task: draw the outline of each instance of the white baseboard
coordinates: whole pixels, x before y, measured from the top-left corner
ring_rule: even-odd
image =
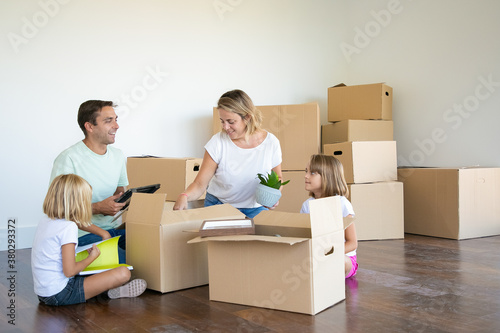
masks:
[[[18,227],[16,226],[15,230],[11,228],[10,230],[14,230],[9,233],[7,228],[0,228],[0,251],[4,251],[8,250],[9,240],[15,240],[15,243],[10,243],[15,245],[15,249],[22,249],[31,248],[36,230],[36,226]],[[16,237],[10,237],[9,239],[9,235],[13,235]]]

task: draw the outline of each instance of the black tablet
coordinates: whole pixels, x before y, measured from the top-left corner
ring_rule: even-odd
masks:
[[[131,197],[133,193],[153,193],[157,191],[160,187],[160,184],[152,184],[154,185],[150,185],[133,188],[129,189],[119,198],[115,200],[116,202],[121,203],[127,202]],[[122,208],[125,209],[127,205]]]

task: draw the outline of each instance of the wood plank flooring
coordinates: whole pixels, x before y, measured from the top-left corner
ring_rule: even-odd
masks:
[[[458,241],[406,234],[404,240],[365,241],[359,242],[358,255],[360,268],[355,278],[346,282],[346,300],[314,316],[244,306],[233,304],[209,301],[208,285],[165,294],[149,290],[138,298],[111,300],[104,296],[94,298],[85,304],[55,308],[39,304],[34,292],[30,266],[30,249],[16,250],[16,270],[14,274],[9,273],[7,251],[0,252],[0,332],[176,332],[180,333],[201,332],[237,332],[248,333],[271,332],[489,332],[500,332],[500,236]],[[8,308],[13,299],[15,303],[15,312]],[[14,314],[15,326],[8,323]],[[9,279],[15,276],[15,285],[11,285]],[[8,296],[14,290],[15,297]]]

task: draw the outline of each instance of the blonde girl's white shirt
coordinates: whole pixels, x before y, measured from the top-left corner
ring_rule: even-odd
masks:
[[[62,219],[60,220],[53,220],[45,216],[39,223],[36,231],[33,243],[31,257],[31,262],[35,293],[39,296],[46,297],[52,296],[63,290],[67,284],[69,279],[63,274],[62,257],[62,245],[70,243],[74,243],[75,249],[78,242],[78,229],[76,223]]]
[[[253,208],[261,206],[255,201],[255,194],[256,188],[259,183],[257,176],[258,173],[264,174],[270,172],[275,167],[281,164],[282,160],[282,154],[279,141],[273,134],[268,132],[266,137],[261,144],[254,148],[244,149],[239,147],[231,140],[227,134],[223,132],[219,132],[213,136],[209,142],[205,145],[205,149],[218,166],[212,179],[210,180],[207,192],[215,196],[223,203],[228,203],[237,208]]]
[[[354,216],[355,215],[352,204],[349,201],[345,196],[340,196],[341,205],[342,209],[343,217],[348,217],[346,216],[350,215]],[[312,197],[311,197],[304,202],[301,208],[300,213],[305,213],[309,214],[310,212],[309,203],[310,201],[316,199]],[[355,256],[356,254],[356,250],[354,250],[345,254],[348,256]]]

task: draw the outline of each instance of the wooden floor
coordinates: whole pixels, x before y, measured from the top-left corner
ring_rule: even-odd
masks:
[[[225,303],[209,301],[209,292],[206,286],[164,294],[148,290],[139,298],[111,300],[103,296],[91,300],[85,304],[55,308],[39,304],[33,290],[29,249],[16,251],[16,273],[9,275],[7,252],[0,252],[0,309],[0,332],[222,332],[432,332],[500,332],[500,236],[458,241],[411,235],[406,235],[404,240],[370,241],[360,242],[358,252],[360,267],[357,276],[346,283],[346,300],[314,316],[262,309]],[[9,278],[15,278],[15,297],[9,296],[10,283]],[[15,310],[7,308],[15,300]],[[7,322],[15,317],[15,327]]]

